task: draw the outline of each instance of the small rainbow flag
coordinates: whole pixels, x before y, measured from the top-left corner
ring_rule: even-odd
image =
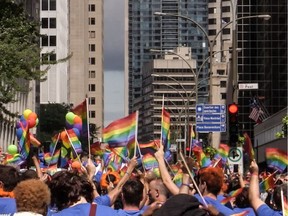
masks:
[[[49,150],[49,151],[52,155],[54,152],[53,152],[56,147],[58,141],[60,136],[60,133],[55,134],[51,139],[53,141],[50,143]]]
[[[287,166],[288,164],[288,159],[287,152],[285,152],[279,149],[275,148],[266,148],[266,159],[268,167],[273,168],[281,172],[283,172]]]
[[[228,145],[224,144],[220,144],[219,147],[219,149],[217,149],[217,154],[215,155],[215,159],[220,159],[220,158],[222,159],[222,163],[225,164],[227,160],[229,154],[229,150],[230,148]]]
[[[30,151],[30,136],[29,131],[28,124],[27,122],[25,128],[21,121],[20,123],[20,127],[21,126],[23,132],[21,137],[19,141],[20,153],[24,158],[25,160],[28,156]]]
[[[192,149],[193,152],[196,157],[198,162],[200,166],[200,167],[204,168],[202,167],[207,167],[211,165],[212,163],[210,159],[211,158],[206,157],[205,153],[204,153],[202,148],[198,146],[194,146]]]
[[[123,177],[127,171],[128,167],[126,165],[122,167],[119,172],[120,177]]]
[[[176,187],[180,187],[182,184],[183,173],[179,171],[180,172],[177,172],[172,181],[178,186]]]
[[[159,165],[156,159],[153,155],[149,154],[145,154],[147,155],[144,155],[142,159],[143,163],[144,166],[146,170],[150,170],[154,168],[159,167]]]
[[[16,155],[12,155],[14,156],[6,160],[6,163],[9,164],[13,164],[18,166],[22,165],[25,161],[25,160],[22,156],[21,154],[14,154]]]
[[[233,198],[238,196],[243,190],[243,188],[240,188],[236,190],[230,192],[228,196],[221,201],[221,204],[225,205],[227,203]]]
[[[121,147],[127,147],[128,151],[128,157],[133,157],[135,153],[137,134],[137,126],[138,112],[135,112],[121,119],[117,120],[113,122],[105,128],[103,130],[103,142],[108,143],[110,148]]]
[[[249,156],[250,161],[254,160],[255,159],[255,155],[252,143],[250,138],[248,134],[246,132],[244,133],[243,134],[245,140],[244,145],[244,150]]]
[[[60,149],[56,151],[55,152],[52,156],[51,156],[50,152],[45,153],[44,155],[44,159],[47,164],[52,165],[57,164],[58,162],[58,161],[60,154]]]
[[[271,188],[274,188],[275,184],[274,183],[274,177],[275,171],[273,174],[269,175],[266,179],[261,182],[260,181],[259,187],[260,193],[264,193],[266,191]]]
[[[82,119],[82,124],[81,137],[86,138],[84,139],[88,139],[88,128],[87,111],[87,100],[85,99],[84,101],[72,109],[72,112],[77,115]]]
[[[69,129],[71,130],[66,130],[67,135],[70,140],[69,142],[72,142],[69,144],[72,144],[72,148],[75,150],[76,154],[78,154],[82,153],[82,150],[81,143],[78,138],[73,129]]]
[[[168,147],[168,139],[170,127],[170,113],[168,111],[167,112],[163,106],[162,111],[161,127],[161,131],[162,143],[164,145],[164,149],[167,149]]]
[[[154,154],[158,149],[158,145],[159,147],[160,140],[154,140],[148,143],[146,143],[140,144],[139,142],[139,144],[140,150],[142,155],[148,154],[148,153],[152,155],[154,155]]]
[[[103,149],[101,149],[101,143],[98,141],[90,145],[90,150],[92,155],[97,155],[102,156],[103,154]]]

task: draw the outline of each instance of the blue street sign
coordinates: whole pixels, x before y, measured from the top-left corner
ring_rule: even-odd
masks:
[[[226,105],[219,105],[203,104],[199,104],[197,105],[196,106],[196,131],[201,133],[216,132],[226,132]]]
[[[226,130],[226,125],[224,124],[218,123],[220,124],[212,123],[208,124],[197,124],[196,127],[196,131],[199,132],[205,133],[214,132],[225,132]]]

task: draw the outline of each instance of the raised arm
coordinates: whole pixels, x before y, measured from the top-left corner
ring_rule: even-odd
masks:
[[[172,181],[171,177],[166,167],[165,160],[164,161],[164,156],[163,145],[160,145],[160,147],[156,153],[155,152],[155,157],[157,160],[159,164],[159,168],[162,180],[165,185],[172,194],[175,195],[179,193],[179,189],[176,184]]]
[[[266,204],[260,199],[259,186],[259,169],[257,164],[254,159],[251,163],[250,168],[251,175],[249,191],[249,200],[252,207],[256,212],[257,210],[261,205]]]

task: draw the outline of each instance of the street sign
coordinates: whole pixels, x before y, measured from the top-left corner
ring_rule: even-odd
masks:
[[[218,105],[202,104],[198,104],[200,105],[196,105],[196,131],[200,133],[219,132],[226,132],[226,105]]]
[[[238,83],[239,90],[249,90],[258,89],[258,83],[240,83],[239,85]]]
[[[230,149],[228,157],[229,168],[231,172],[239,172],[243,174],[243,151],[242,147],[234,147]]]

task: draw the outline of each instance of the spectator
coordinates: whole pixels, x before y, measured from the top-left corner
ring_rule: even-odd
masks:
[[[266,216],[278,216],[282,215],[281,208],[282,210],[280,191],[283,190],[283,193],[287,200],[287,184],[283,184],[275,188],[273,195],[274,202],[277,209],[276,211],[272,209],[260,199],[259,186],[259,181],[258,177],[259,173],[259,169],[257,163],[253,159],[250,166],[251,178],[249,192],[249,200],[252,207],[255,211],[257,215]]]
[[[19,175],[18,171],[14,167],[6,165],[0,165],[0,214],[4,214],[15,213],[16,211],[16,203],[14,197],[13,189],[15,188],[19,181]]]
[[[168,199],[169,193],[168,189],[167,188],[164,184],[162,180],[160,179],[155,179],[149,182],[149,192],[148,190],[149,202],[150,204],[156,201],[159,203],[164,203]]]
[[[17,209],[17,213],[13,214],[16,216],[25,215],[45,215],[47,214],[47,210],[50,203],[50,191],[48,187],[45,183],[40,180],[34,179],[30,179],[21,182],[15,187],[14,191]]]

